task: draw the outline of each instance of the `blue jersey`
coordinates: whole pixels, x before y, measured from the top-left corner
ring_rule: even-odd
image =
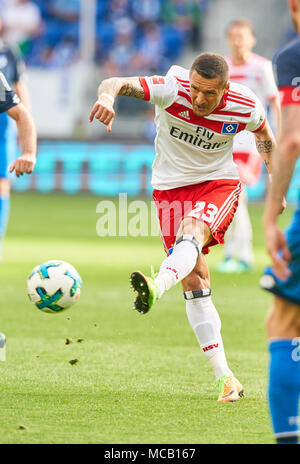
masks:
[[[18,82],[21,78],[21,77],[25,70],[25,66],[23,61],[20,57],[17,52],[16,52],[9,46],[0,40],[0,72],[2,72],[10,86]]]
[[[16,156],[17,144],[17,135],[15,123],[5,112],[12,107],[19,103],[19,99],[14,93],[11,87],[18,82],[19,82],[24,71],[24,64],[17,53],[0,39],[0,75],[3,74],[0,78],[0,114],[0,140],[0,177],[3,178],[8,176],[8,166]]]
[[[16,52],[10,47],[1,40],[0,41],[0,76],[2,73],[2,77],[0,79],[0,112],[2,113],[19,102],[12,91],[11,86],[19,81],[24,71],[24,64]],[[4,116],[0,122],[0,139],[5,137],[5,128],[8,124],[4,122],[5,118]]]
[[[273,61],[273,65],[275,76],[279,90],[283,93],[283,105],[288,104],[287,94],[289,94],[296,89],[294,88],[300,85],[300,37],[298,37],[278,50],[274,56]],[[299,100],[292,103],[300,103],[300,96],[298,92]],[[289,93],[288,88],[290,91]]]
[[[16,156],[16,135],[14,127],[12,126],[13,120],[4,113],[21,102],[18,97],[13,91],[6,80],[3,74],[0,71],[0,114],[0,137],[0,178],[6,178],[9,176],[8,169],[10,164]]]
[[[3,85],[3,78],[0,90],[0,112],[2,113],[14,105],[17,100],[12,91],[11,87],[15,84],[20,81],[22,75],[25,69],[25,65],[17,53],[0,39],[0,73],[4,73],[5,81]],[[13,144],[13,136],[16,140],[16,133],[14,125],[10,119],[4,114],[0,116],[0,140],[2,146],[2,152],[5,148],[8,138]]]
[[[16,94],[14,92],[9,85],[4,75],[0,72],[0,113],[2,113],[8,110],[19,103],[20,103],[20,101]]]
[[[286,232],[286,238],[291,257],[289,264],[291,275],[286,281],[281,281],[275,274],[271,267],[267,268],[264,275],[261,280],[261,287],[286,300],[300,305],[300,194],[298,208],[289,227]],[[275,75],[282,99],[282,106],[300,104],[300,37],[298,37],[279,50],[275,55],[273,61]]]
[[[296,104],[300,105],[300,37],[297,37],[285,46],[278,50],[273,59],[273,62],[276,80],[281,94],[281,106],[283,107],[291,104],[295,105]],[[299,202],[300,207],[300,189],[298,190]]]

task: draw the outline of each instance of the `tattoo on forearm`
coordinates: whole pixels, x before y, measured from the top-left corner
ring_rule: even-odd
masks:
[[[144,91],[141,85],[139,88],[137,85],[130,83],[125,83],[120,90],[119,95],[124,96],[132,97],[140,99],[144,99]]]
[[[264,160],[264,163],[268,171],[269,171],[270,167],[270,161],[268,160]]]
[[[256,140],[256,144],[258,152],[261,153],[271,153],[274,147],[273,144],[272,140]]]

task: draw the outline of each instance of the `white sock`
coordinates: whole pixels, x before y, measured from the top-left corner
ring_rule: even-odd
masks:
[[[206,356],[214,371],[217,380],[224,375],[233,375],[227,364],[221,333],[221,322],[217,311],[210,296],[190,299],[186,301],[186,310],[189,322],[205,355]]]
[[[225,257],[234,257],[244,261],[249,264],[252,264],[254,260],[252,242],[252,228],[248,210],[248,203],[246,189],[244,187],[240,195],[238,207],[232,222],[226,233],[225,248]]]
[[[236,219],[236,245],[239,250],[239,256],[241,260],[249,264],[252,264],[254,260],[253,252],[252,239],[252,227],[249,215],[247,197],[244,191],[242,197],[237,210],[238,215]]]
[[[195,267],[198,256],[198,252],[195,245],[190,240],[184,240],[175,245],[172,254],[165,259],[161,265],[160,270],[155,280],[158,286],[158,298],[160,298],[164,292],[168,290],[187,276]]]

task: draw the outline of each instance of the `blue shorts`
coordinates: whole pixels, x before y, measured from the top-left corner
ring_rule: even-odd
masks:
[[[261,283],[262,288],[271,292],[281,298],[300,305],[300,202],[299,200],[298,208],[295,213],[291,224],[285,232],[287,243],[291,255],[291,259],[289,266],[291,273],[290,277],[285,281],[279,280],[271,267],[266,268],[260,283]]]
[[[17,154],[17,133],[14,121],[5,113],[1,113],[0,116],[0,178],[10,178],[9,170],[8,172],[9,167],[16,158]]]

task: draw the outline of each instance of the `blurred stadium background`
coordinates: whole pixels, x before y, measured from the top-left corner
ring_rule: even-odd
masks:
[[[179,286],[171,290],[150,315],[141,317],[131,309],[133,296],[128,284],[128,277],[134,268],[148,270],[151,262],[157,269],[164,256],[159,236],[98,237],[96,233],[96,204],[105,197],[113,197],[119,219],[118,192],[126,192],[133,197],[149,196],[145,204],[150,204],[150,174],[154,153],[153,108],[144,102],[126,98],[117,99],[117,114],[111,135],[98,123],[89,124],[88,119],[99,82],[107,76],[162,74],[174,63],[189,67],[196,54],[206,50],[225,54],[229,53],[224,36],[227,25],[241,15],[253,21],[257,36],[256,52],[270,58],[276,49],[293,35],[285,0],[145,0],[0,0],[0,16],[4,24],[4,39],[20,48],[27,66],[27,81],[39,137],[38,160],[34,174],[15,180],[11,214],[0,271],[1,293],[1,329],[7,337],[7,362],[0,365],[0,443],[273,443],[266,401],[267,353],[263,322],[271,298],[257,285],[263,268],[268,263],[262,234],[261,221],[265,188],[265,174],[249,191],[251,217],[254,233],[255,266],[253,272],[237,276],[219,274],[213,270],[222,257],[222,247],[215,247],[209,258],[215,303],[220,312],[227,357],[232,368],[246,388],[246,399],[230,408],[217,408],[213,374],[203,358],[187,321]],[[27,276],[35,265],[51,258],[68,260],[77,268],[83,279],[83,294],[75,308],[52,317],[34,308],[27,298],[25,289]],[[288,200],[295,200],[297,176],[290,190]],[[292,207],[281,217],[282,227],[288,223]]]
[[[134,196],[151,192],[150,179],[152,162],[154,157],[153,142],[154,136],[153,107],[144,102],[121,98],[117,102],[117,114],[112,134],[107,134],[105,128],[96,123],[90,125],[88,121],[89,112],[95,100],[97,87],[102,79],[109,76],[163,74],[174,63],[189,67],[194,57],[202,51],[212,51],[223,54],[229,53],[224,36],[228,23],[242,14],[253,22],[257,36],[256,52],[270,58],[278,46],[286,42],[293,34],[286,3],[281,0],[264,0],[240,1],[232,0],[67,0],[0,0],[1,17],[4,24],[4,39],[20,48],[27,66],[27,81],[32,101],[33,113],[39,136],[38,161],[34,175],[15,182],[14,189],[21,191],[32,189],[42,192],[61,190],[69,194],[89,191],[98,195],[114,195],[121,191]],[[249,189],[249,200],[256,201],[263,198],[265,191],[265,171],[258,183]],[[290,190],[288,199],[293,202],[296,196],[295,181]]]

